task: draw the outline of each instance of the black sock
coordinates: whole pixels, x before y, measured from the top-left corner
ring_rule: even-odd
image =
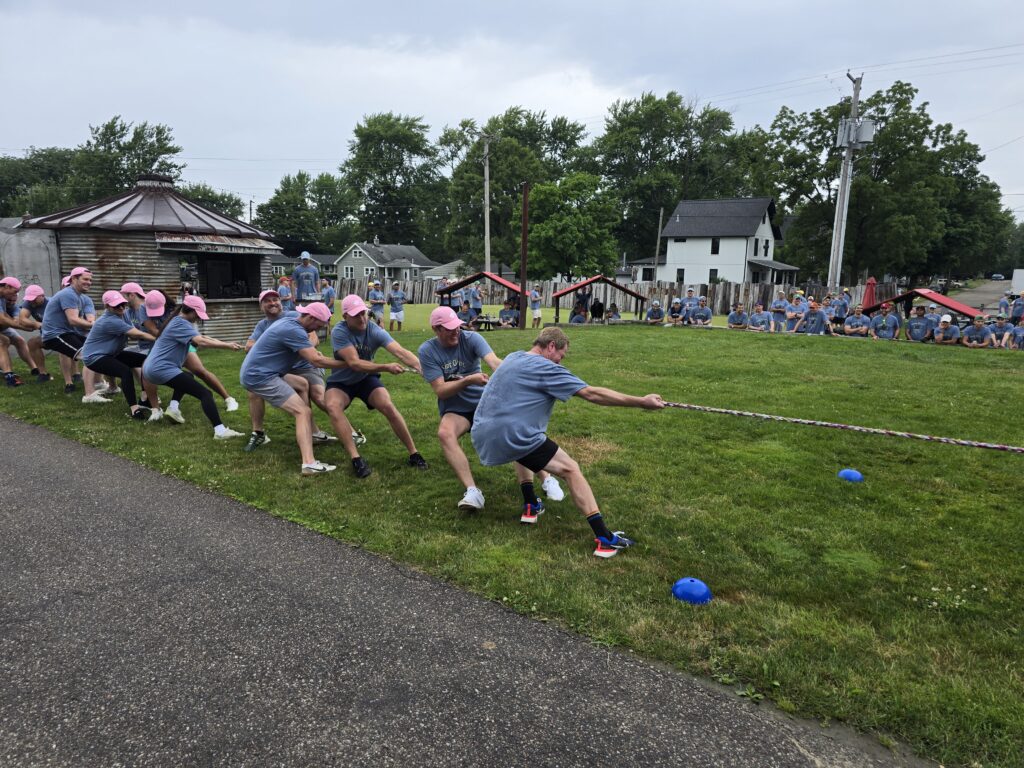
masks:
[[[520,484],[521,489],[524,501],[524,504],[536,505],[537,499],[534,489],[533,481],[529,481]]]
[[[30,373],[35,376],[39,375],[39,369],[37,368],[32,368],[31,372]]]
[[[253,430],[253,434],[260,436],[262,436],[265,434],[263,430]]]
[[[587,516],[587,521],[590,525],[596,537],[603,537],[607,539],[612,539],[613,535],[606,526],[601,513],[599,511]]]

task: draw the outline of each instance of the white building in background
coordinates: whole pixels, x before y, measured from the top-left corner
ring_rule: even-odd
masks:
[[[640,279],[693,284],[707,284],[718,281],[761,283],[793,283],[798,268],[773,260],[776,239],[781,241],[781,232],[774,222],[775,206],[771,197],[715,200],[687,200],[680,202],[661,232],[661,237],[667,239],[665,256],[655,264],[653,258],[631,262],[640,268]]]

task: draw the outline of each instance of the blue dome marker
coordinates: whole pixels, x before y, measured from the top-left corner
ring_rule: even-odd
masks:
[[[681,601],[696,605],[709,603],[713,597],[711,591],[706,584],[698,579],[690,577],[686,577],[676,581],[672,588],[672,593],[675,598]]]
[[[837,476],[841,479],[845,480],[849,482],[858,483],[863,482],[864,479],[862,473],[855,469],[850,468],[846,468],[839,471]]]

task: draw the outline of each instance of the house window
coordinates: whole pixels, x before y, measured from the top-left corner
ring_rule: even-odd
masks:
[[[763,254],[766,259],[769,254],[769,249],[770,241],[766,237],[763,244]]]
[[[358,250],[354,250],[351,255],[353,259],[354,258],[358,259],[363,257],[363,253]]]
[[[364,267],[364,277],[368,277],[372,275],[373,273],[373,268],[371,267]]]
[[[642,270],[642,281],[653,281],[655,278],[655,269],[652,267],[644,267]]]
[[[673,238],[673,242],[679,243],[683,243],[687,241],[687,237],[675,237],[677,238]]]
[[[717,268],[709,270],[709,283],[715,283],[718,277],[718,271],[720,271]]]
[[[761,273],[758,271],[752,271],[752,278],[751,276],[752,283],[761,283]]]
[[[714,236],[711,240],[711,254],[715,255],[719,254],[720,250],[720,238]]]
[[[684,278],[685,269],[676,269],[676,282],[681,283],[685,281]]]
[[[349,265],[344,267],[344,278],[351,279],[355,277],[355,271],[354,266]]]

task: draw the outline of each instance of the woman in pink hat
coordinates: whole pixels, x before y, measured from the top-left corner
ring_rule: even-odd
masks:
[[[94,323],[81,350],[82,361],[92,371],[120,380],[121,391],[130,409],[130,415],[133,419],[146,420],[150,415],[149,409],[139,406],[137,401],[133,369],[140,368],[147,357],[143,353],[124,350],[128,338],[154,341],[154,336],[137,329],[123,318],[129,303],[119,291],[106,291],[101,298],[106,311]],[[82,402],[94,402],[85,396]]]
[[[174,391],[165,416],[178,423],[185,423],[179,407],[182,397],[187,394],[199,399],[204,413],[214,428],[214,438],[222,440],[244,435],[227,427],[222,422],[211,391],[195,380],[192,374],[182,369],[188,355],[190,346],[224,349],[239,351],[243,349],[240,344],[221,341],[198,333],[194,324],[199,320],[209,320],[204,301],[198,296],[190,295],[183,298],[183,303],[174,309],[160,331],[152,348],[143,365],[143,376],[156,384],[170,386]],[[147,312],[150,309],[147,295]]]
[[[42,320],[48,300],[42,287],[38,285],[29,285],[25,291],[23,300],[19,308],[19,320],[23,328],[30,331],[39,331],[42,326]],[[37,382],[42,383],[52,381],[52,376],[47,372],[45,353],[43,349],[41,336],[36,335],[28,340],[29,353],[34,361],[34,368],[37,372]]]
[[[35,367],[25,339],[15,329],[25,330],[19,320],[16,299],[22,284],[16,277],[6,277],[0,280],[0,366],[3,370],[7,386],[20,386],[22,382],[13,372],[10,357],[10,347],[14,347],[22,359],[31,369]]]

